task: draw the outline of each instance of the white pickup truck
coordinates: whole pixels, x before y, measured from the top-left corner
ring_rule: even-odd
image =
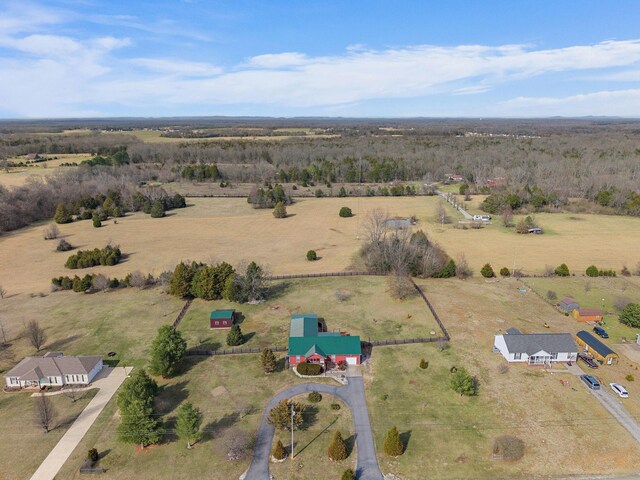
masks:
[[[492,217],[489,215],[474,215],[473,217],[473,221],[490,221]]]

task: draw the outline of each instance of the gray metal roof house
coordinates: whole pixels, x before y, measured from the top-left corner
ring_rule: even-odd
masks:
[[[577,358],[578,349],[570,333],[558,333],[524,334],[515,329],[509,329],[507,334],[495,335],[494,349],[500,352],[507,361],[525,363],[532,365],[542,365],[557,362],[574,362]]]

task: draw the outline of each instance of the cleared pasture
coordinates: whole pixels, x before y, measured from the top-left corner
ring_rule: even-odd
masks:
[[[210,311],[220,308],[235,308],[241,315],[239,324],[248,341],[241,347],[248,348],[262,348],[272,346],[286,346],[289,333],[290,315],[294,313],[315,313],[325,321],[329,331],[339,331],[358,336],[367,341],[437,336],[442,335],[433,317],[420,297],[416,296],[402,302],[392,299],[387,291],[387,279],[383,277],[340,277],[336,278],[299,279],[273,283],[272,290],[275,294],[270,296],[267,302],[257,305],[239,305],[224,301],[211,301],[195,300],[179,327],[188,342],[188,346],[214,350],[229,348],[226,344],[228,329],[212,330],[208,327]],[[342,301],[337,298],[337,293],[348,298]]]
[[[90,158],[91,154],[60,154],[50,156],[58,158],[42,162],[34,163],[24,167],[11,167],[7,170],[0,170],[0,186],[9,187],[18,187],[23,185],[30,181],[41,179],[56,173],[61,169],[71,167],[60,167],[62,163],[79,163]],[[26,156],[9,159],[17,163],[22,161],[26,161]]]
[[[463,253],[477,274],[484,263],[490,262],[496,270],[504,266],[521,268],[528,273],[542,273],[546,265],[556,266],[565,262],[572,271],[583,272],[592,262],[602,268],[620,269],[624,263],[631,267],[640,260],[637,246],[640,242],[640,218],[616,216],[564,214],[540,214],[536,217],[547,233],[543,235],[520,235],[495,223],[479,230],[464,230],[435,223],[436,197],[375,197],[371,198],[305,198],[288,207],[289,218],[275,220],[270,209],[254,210],[244,199],[208,198],[188,199],[189,208],[169,212],[167,217],[155,220],[140,212],[104,222],[102,228],[94,228],[89,220],[59,226],[62,236],[75,247],[82,249],[102,247],[109,241],[119,245],[128,258],[117,266],[70,271],[63,267],[69,252],[55,253],[55,241],[43,241],[42,232],[46,224],[32,226],[0,236],[0,284],[10,293],[46,291],[53,276],[101,272],[106,275],[122,277],[135,270],[157,274],[173,267],[181,260],[240,262],[253,259],[266,266],[272,274],[284,274],[343,271],[359,261],[356,254],[366,235],[365,225],[367,212],[379,208],[392,216],[407,217],[416,214],[418,226],[455,258]],[[349,206],[356,216],[341,219],[337,214],[341,206]],[[315,249],[321,259],[312,263],[305,259],[308,249]]]

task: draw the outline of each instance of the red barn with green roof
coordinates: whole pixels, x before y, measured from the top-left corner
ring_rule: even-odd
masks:
[[[288,355],[289,365],[296,365],[303,362],[318,363],[324,365],[337,364],[343,361],[351,365],[359,365],[361,362],[362,350],[359,336],[353,336],[343,335],[338,332],[322,332],[317,315],[313,314],[305,314],[301,315],[292,315],[291,319]]]
[[[210,329],[223,328],[230,328],[233,324],[235,320],[235,309],[222,309],[211,312],[210,319]]]

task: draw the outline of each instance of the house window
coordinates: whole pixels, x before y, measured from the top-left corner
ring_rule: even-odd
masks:
[[[523,354],[519,353],[514,353],[514,360],[521,360],[521,355]]]
[[[296,356],[296,363],[299,363],[300,361],[301,356],[300,358],[300,356]]]
[[[215,325],[219,325],[219,321],[216,320],[215,323]]]
[[[551,353],[551,359],[553,360],[557,360],[558,356],[558,353]]]

